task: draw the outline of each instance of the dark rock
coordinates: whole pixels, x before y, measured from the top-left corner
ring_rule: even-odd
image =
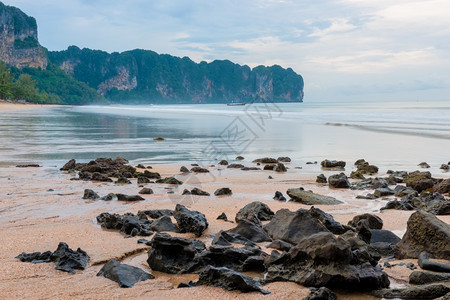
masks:
[[[273,170],[276,172],[286,172],[287,170],[284,164],[282,163],[278,163],[274,166]]]
[[[180,172],[185,173],[190,173],[189,169],[187,167],[183,166],[180,168]]]
[[[344,173],[340,173],[340,174],[331,175],[328,179],[328,182],[330,187],[339,188],[349,188],[351,185],[347,177]]]
[[[129,213],[123,215],[106,213],[103,213],[96,217],[98,223],[104,228],[109,229],[119,230],[124,233],[129,235],[135,230],[136,235],[147,236],[151,235],[152,233],[150,230],[149,225],[150,221],[144,219],[140,219],[139,217]]]
[[[144,188],[142,189],[137,193],[142,194],[152,194],[154,193],[152,189],[150,188]]]
[[[188,282],[182,282],[176,287],[179,288],[189,288],[198,286],[196,284],[196,282],[190,281]]]
[[[445,170],[449,170],[450,168],[450,166],[447,164],[441,164],[440,169]]]
[[[259,201],[255,201],[248,204],[238,211],[236,215],[235,220],[237,223],[242,220],[250,221],[256,224],[261,224],[260,220],[261,221],[267,221],[272,219],[274,212],[265,204]]]
[[[349,226],[356,227],[359,221],[363,219],[366,219],[368,222],[369,228],[372,229],[382,229],[383,225],[383,222],[381,218],[375,215],[367,213],[359,215],[356,216],[350,221],[348,223]]]
[[[192,169],[189,171],[196,173],[209,173],[209,170],[208,169],[197,166],[197,167],[190,168]]]
[[[370,244],[374,243],[383,242],[388,243],[394,245],[398,243],[401,239],[396,235],[392,232],[388,230],[378,229],[370,229],[371,235]]]
[[[436,272],[415,271],[410,274],[409,279],[409,283],[411,284],[420,285],[438,282],[446,281],[450,281],[450,273]]]
[[[117,200],[117,198],[116,194],[112,193],[110,193],[100,198],[100,200],[106,201]]]
[[[131,181],[125,177],[119,177],[117,181],[114,182],[117,184],[131,184]]]
[[[95,200],[100,198],[100,196],[92,190],[90,189],[85,189],[84,192],[83,199],[86,199]]]
[[[146,272],[139,268],[125,264],[121,264],[114,260],[109,260],[100,270],[97,274],[97,276],[102,276],[118,283],[120,287],[125,288],[133,287],[135,283],[146,280],[155,278],[153,275]]]
[[[187,209],[184,205],[178,204],[177,203],[173,216],[176,220],[179,228],[181,232],[190,232],[194,233],[197,237],[201,236],[204,230],[208,229],[208,223],[204,214],[197,211],[191,211]]]
[[[336,300],[337,298],[335,294],[329,289],[325,287],[320,287],[322,288],[312,288],[311,287],[310,292],[307,296],[308,297],[303,298],[303,300]]]
[[[198,188],[194,188],[190,191],[191,195],[206,196],[210,196],[210,193],[209,193]]]
[[[243,171],[252,171],[261,170],[260,168],[256,167],[244,167],[240,169]]]
[[[31,168],[42,167],[38,164],[24,164],[20,165],[16,165],[17,168]]]
[[[158,209],[154,210],[149,210],[139,211],[141,212],[153,219],[155,219],[159,218],[163,216],[172,216],[173,214],[173,210],[167,209]]]
[[[389,287],[389,280],[387,274],[367,263],[357,264],[353,264],[354,258],[350,243],[340,237],[335,237],[331,232],[322,232],[306,237],[302,240],[288,252],[283,253],[278,259],[272,261],[268,269],[267,281],[292,281],[305,286],[339,288],[344,287],[354,290],[370,290]]]
[[[253,160],[253,163],[272,164],[274,164],[278,163],[278,160],[274,158],[264,157],[266,158],[261,158]]]
[[[144,198],[138,195],[129,195],[117,193],[116,195],[119,201],[141,201],[145,200]]]
[[[244,168],[244,165],[240,164],[230,164],[226,167],[229,168],[235,168],[239,169]]]
[[[378,169],[379,170],[377,166],[366,164],[361,164],[357,166],[357,172],[361,173],[362,174],[371,174],[378,173]]]
[[[237,220],[237,226],[234,228],[227,231],[231,233],[236,233],[252,241],[257,243],[262,242],[271,241],[271,239],[263,229],[261,226],[259,226],[252,222],[243,219],[241,220]]]
[[[222,214],[217,217],[216,219],[221,220],[228,221],[228,219],[225,213],[223,211]]]
[[[276,191],[274,196],[273,199],[276,200],[283,201],[287,201],[287,200],[280,191]]]
[[[448,179],[446,179],[437,184],[433,186],[433,191],[436,192],[443,194],[448,193],[450,193],[450,178]]]
[[[56,250],[52,253],[49,260],[55,262],[55,269],[67,272],[74,274],[74,270],[76,269],[80,270],[84,270],[88,263],[90,259],[86,252],[79,248],[75,251],[69,248],[67,244],[63,242],[60,242]]]
[[[223,166],[228,165],[228,161],[226,160],[221,160],[219,163],[219,165],[225,165]]]
[[[94,181],[108,182],[112,182],[112,179],[97,172],[94,172],[92,175],[91,180]]]
[[[162,137],[156,137],[152,139],[155,141],[162,141],[166,140]]]
[[[333,161],[328,160],[325,160],[321,162],[321,166],[325,168],[343,168],[347,165],[346,164],[344,161],[340,161],[332,160]]]
[[[349,177],[349,178],[354,179],[365,179],[364,173],[359,171],[352,171]]]
[[[234,271],[224,267],[217,268],[212,266],[208,266],[200,275],[199,279],[196,285],[207,285],[214,286],[222,288],[226,290],[238,290],[242,292],[249,292],[258,291],[263,294],[267,294],[271,293],[262,289],[260,283],[254,280],[250,277],[241,273]]]
[[[435,182],[432,178],[430,172],[422,172],[416,171],[410,173],[405,177],[404,182],[405,182],[407,187],[410,187],[414,189],[420,193],[424,190],[432,188],[434,186]]]
[[[310,161],[306,162],[307,166],[309,164],[317,164],[317,161],[313,162],[308,162]]]
[[[61,168],[59,169],[63,171],[68,171],[75,168],[76,161],[74,160],[76,159],[72,159],[70,160]]]
[[[294,244],[296,244],[305,237],[321,232],[329,232],[327,228],[315,218],[311,214],[310,212],[304,209],[300,209],[294,212],[290,211],[287,209],[282,209],[277,211],[271,222],[264,226],[264,228],[270,237],[274,240],[282,240]]]
[[[232,192],[230,188],[224,187],[225,188],[220,188],[215,191],[214,194],[216,196],[228,195],[232,195]]]
[[[370,244],[371,236],[372,235],[369,226],[368,221],[365,219],[361,219],[358,223],[356,229],[357,234],[359,238],[363,241],[368,244]]]
[[[357,194],[356,199],[361,199],[372,200],[378,198],[373,194],[369,194],[365,195],[358,195]]]
[[[144,177],[151,179],[161,179],[161,177],[159,173],[157,172],[151,172],[147,170],[145,170],[143,174]]]
[[[268,178],[269,179],[273,179],[273,177],[269,175]]]
[[[244,157],[240,156],[237,156],[235,159],[235,160],[240,161],[240,160],[244,160]]]
[[[356,166],[363,165],[368,165],[370,164],[366,161],[364,160],[366,159],[357,159],[359,160],[355,161],[354,165]]]
[[[316,181],[317,183],[321,183],[326,184],[327,182],[327,180],[324,174],[321,174],[317,176]]]
[[[450,273],[450,264],[431,260],[433,257],[432,255],[426,252],[422,252],[419,256],[418,263],[421,268],[425,270],[427,270],[439,272],[443,272]]]
[[[151,241],[149,241],[145,239],[138,239],[137,242],[139,244],[144,244],[148,246],[151,246]]]
[[[291,162],[291,158],[287,157],[278,157],[277,160],[279,162],[285,162],[287,163]]]
[[[390,243],[384,242],[376,242],[370,244],[371,248],[375,250],[381,257],[393,257],[394,255],[394,251],[393,253],[394,247],[394,245]]]
[[[273,248],[279,250],[288,252],[293,246],[293,245],[287,242],[280,240],[274,240],[269,244],[264,247],[269,248]]]
[[[152,222],[149,226],[152,231],[159,232],[180,232],[179,228],[174,224],[169,216],[161,216]]]
[[[250,240],[244,237],[239,234],[231,232],[226,232],[222,230],[220,232],[216,234],[212,242],[211,241],[211,245],[231,246],[231,243],[240,244],[252,247],[254,247],[256,244]]]
[[[396,289],[383,289],[371,292],[374,296],[386,299],[435,299],[439,297],[443,296],[450,292],[450,287],[443,284],[433,284],[429,285],[413,286],[404,288]]]
[[[376,190],[375,188],[374,195],[377,197],[383,197],[387,196],[394,195],[394,190],[393,190],[389,188],[377,188]]]
[[[159,183],[170,184],[176,185],[180,185],[184,183],[180,181],[173,177],[168,177],[163,179],[159,179],[155,182]]]
[[[406,187],[401,185],[397,185],[394,190],[394,195],[398,197],[409,196],[409,195],[416,196],[418,195],[417,191],[410,187]]]
[[[274,170],[274,165],[270,164],[271,165],[265,165],[263,169],[263,170],[267,170],[272,171]]]
[[[344,233],[347,229],[338,222],[336,222],[332,216],[319,209],[312,206],[309,211],[312,216],[318,220],[330,231],[335,234],[340,234]]]
[[[145,169],[146,167],[142,164],[138,164],[136,167],[136,168]]]
[[[429,164],[425,162],[422,162],[417,165],[420,166],[422,168],[430,168],[430,165]]]
[[[411,215],[407,223],[407,230],[401,241],[395,246],[395,257],[399,259],[410,258],[417,258],[421,252],[425,251],[431,254],[435,257],[450,260],[450,225],[440,220],[435,216],[429,213],[422,211],[417,211]]]
[[[27,253],[24,252],[14,258],[18,258],[20,261],[25,262],[37,263],[50,262],[50,258],[52,254],[52,252],[51,251],[47,251],[43,253],[39,252]]]
[[[287,190],[287,194],[291,197],[291,201],[298,202],[309,205],[333,205],[342,204],[342,202],[334,198],[329,196],[325,196],[313,193],[312,191],[306,191],[302,188],[292,188],[294,189],[289,189]]]
[[[137,184],[145,184],[150,183],[150,181],[147,177],[141,176],[140,175],[137,179]]]
[[[194,259],[195,255],[205,249],[205,245],[201,241],[195,240],[190,240],[178,237],[172,237],[167,234],[156,233],[152,240],[152,247],[148,255],[147,262],[153,271],[158,271],[171,274],[189,273],[195,264]]]

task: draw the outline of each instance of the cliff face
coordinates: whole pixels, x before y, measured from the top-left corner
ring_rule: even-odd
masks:
[[[268,101],[301,102],[303,98],[303,78],[291,69],[284,69],[279,66],[266,67],[262,66],[251,69],[247,66],[241,66],[227,60],[208,63],[202,62],[198,64],[186,57],[180,58],[168,55],[159,55],[153,51],[135,50],[119,53],[109,53],[87,49],[80,49],[72,45],[67,50],[58,52],[49,52],[49,59],[76,79],[87,84],[109,99],[121,102],[132,102],[199,103],[205,103],[239,101],[247,102],[256,101]]]
[[[46,68],[48,61],[38,42],[37,29],[37,25],[35,19],[26,15],[18,8],[7,6],[0,2],[0,59],[10,65],[20,68],[28,67],[35,68]]]

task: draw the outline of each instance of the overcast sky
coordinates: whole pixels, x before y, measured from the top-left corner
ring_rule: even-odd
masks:
[[[196,62],[223,59],[250,66],[279,64],[283,67],[291,67],[305,79],[305,101],[330,100],[449,100],[450,91],[450,0],[430,0],[426,1],[404,0],[227,0],[220,1],[206,0],[38,0],[3,0],[5,4],[17,7],[37,19],[40,43],[50,50],[62,50],[72,45],[111,52],[140,48],[182,57],[187,55]]]

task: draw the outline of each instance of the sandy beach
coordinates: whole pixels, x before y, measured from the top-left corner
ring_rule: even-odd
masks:
[[[240,208],[251,202],[258,201],[265,203],[275,212],[280,209],[287,208],[292,211],[310,206],[297,203],[271,200],[276,190],[284,194],[288,188],[302,187],[324,195],[332,196],[345,203],[340,205],[321,205],[317,207],[334,216],[337,221],[346,224],[356,214],[372,212],[384,221],[384,228],[392,231],[401,237],[405,232],[407,220],[413,211],[386,210],[380,213],[378,209],[386,204],[386,200],[363,200],[354,198],[368,191],[329,188],[315,183],[315,176],[303,174],[301,169],[290,168],[287,173],[276,173],[272,171],[242,171],[238,169],[227,169],[221,166],[209,167],[211,173],[183,175],[178,171],[183,164],[153,165],[153,170],[164,176],[174,176],[185,183],[178,187],[153,183],[144,185],[153,189],[154,194],[144,195],[145,201],[134,202],[82,200],[84,189],[92,189],[101,196],[111,192],[135,195],[141,189],[133,178],[132,184],[122,185],[87,181],[70,181],[74,175],[58,171],[61,166],[33,168],[1,167],[0,172],[1,195],[0,202],[0,295],[5,299],[67,299],[75,297],[81,299],[116,299],[127,297],[138,299],[182,299],[188,297],[216,299],[298,299],[307,295],[310,290],[292,282],[274,282],[263,286],[272,293],[265,296],[255,292],[243,294],[237,291],[228,292],[219,288],[202,286],[192,288],[176,289],[178,283],[197,279],[198,275],[174,275],[152,272],[156,279],[140,282],[130,289],[119,288],[117,283],[96,275],[104,263],[112,259],[151,271],[146,261],[149,247],[137,243],[138,237],[127,238],[117,231],[104,230],[97,224],[96,216],[104,212],[123,214],[129,212],[136,214],[139,210],[158,209],[173,209],[178,202],[205,215],[210,225],[200,238],[208,247],[217,231],[232,229],[237,224],[215,219],[224,211],[231,221]],[[53,263],[35,264],[21,262],[14,257],[23,252],[54,251],[60,241],[66,242],[73,249],[80,248],[86,251],[91,258],[87,268],[73,275],[55,270]],[[411,271],[403,266],[385,269],[391,280],[391,286],[406,286]],[[181,196],[182,189],[198,187],[211,193],[211,196]],[[338,291],[339,299],[370,299],[375,297],[367,295]],[[230,187],[233,192],[233,196],[217,197],[212,193],[220,187]],[[270,255],[271,249],[265,247],[266,243],[260,243],[261,249]],[[194,239],[194,234],[169,234]],[[450,216],[439,216],[440,220],[450,223]],[[448,173],[441,173],[438,177],[449,178]],[[322,173],[318,164],[317,174]],[[168,190],[173,190],[174,194],[168,194]],[[274,179],[267,179],[270,174]],[[417,265],[416,260],[410,261]]]
[[[29,109],[33,109],[41,107],[56,107],[59,105],[45,105],[29,103],[24,104],[18,103],[9,102],[2,100],[0,100],[0,112],[5,111],[18,110]]]

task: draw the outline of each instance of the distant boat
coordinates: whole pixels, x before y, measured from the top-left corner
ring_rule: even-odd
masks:
[[[233,102],[233,101],[229,103],[228,102],[227,106],[243,106],[247,104],[244,102]]]

